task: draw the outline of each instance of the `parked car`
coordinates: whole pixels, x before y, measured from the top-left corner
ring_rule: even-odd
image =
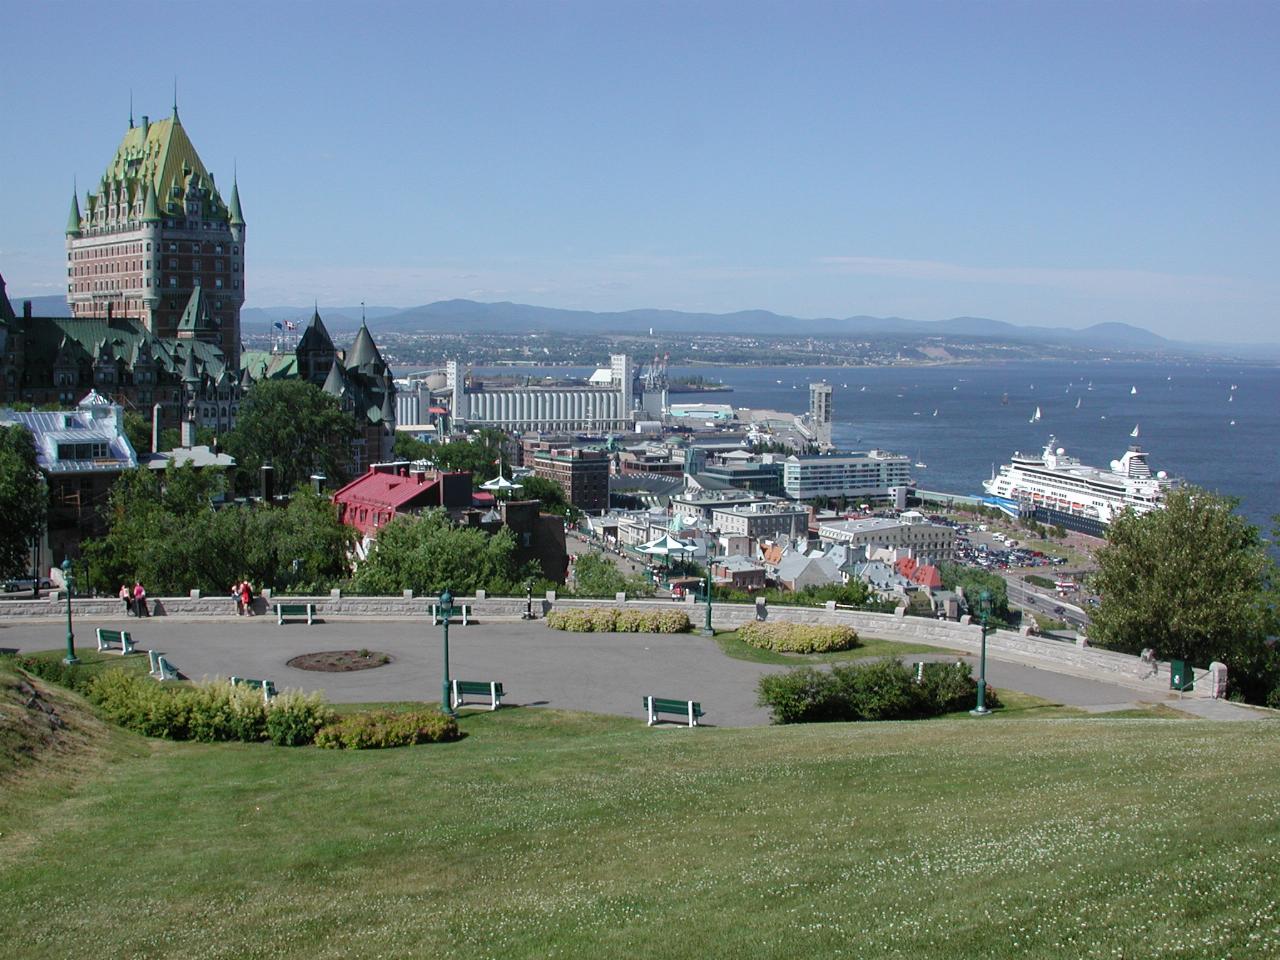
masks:
[[[18,578],[5,581],[2,588],[6,592],[11,592],[28,591],[32,590],[35,580],[32,578]],[[52,585],[49,579],[40,579],[40,589],[51,589]]]

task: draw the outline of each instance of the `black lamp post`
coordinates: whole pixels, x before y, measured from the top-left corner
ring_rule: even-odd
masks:
[[[533,581],[530,579],[526,581],[526,610],[522,617],[525,620],[533,620],[535,617],[532,608],[532,593]]]
[[[61,568],[64,574],[67,604],[66,610],[67,618],[66,649],[66,655],[63,662],[68,665],[73,665],[79,662],[75,654],[72,618],[72,605],[71,600],[73,585],[73,578],[71,573],[72,565],[70,559],[65,556]]]
[[[989,591],[983,590],[978,599],[978,605],[981,627],[980,667],[979,678],[977,682],[977,701],[975,709],[970,711],[971,715],[978,716],[985,716],[991,713],[985,703],[986,683],[985,675],[986,657],[986,642],[989,629],[989,620],[992,607],[992,599]]]
[[[451,688],[449,664],[449,643],[448,638],[449,624],[453,611],[453,598],[451,592],[446,588],[439,597],[439,609],[442,620],[443,630],[443,671],[441,709],[444,714],[451,717],[455,715],[451,701]]]

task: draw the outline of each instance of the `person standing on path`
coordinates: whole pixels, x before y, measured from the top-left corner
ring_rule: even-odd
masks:
[[[250,583],[245,579],[240,586],[240,599],[246,616],[253,616],[252,605],[252,589]]]
[[[237,615],[244,615],[244,606],[242,598],[242,593],[243,581],[234,583],[230,591],[231,596],[236,605]]]
[[[127,616],[133,614],[133,609],[132,592],[126,584],[122,583],[119,593],[119,598],[122,600]]]
[[[146,600],[146,592],[140,581],[136,581],[133,592],[135,609],[135,615],[139,617],[149,617]]]

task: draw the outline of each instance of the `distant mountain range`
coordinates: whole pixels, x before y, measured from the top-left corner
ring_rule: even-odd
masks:
[[[380,306],[326,306],[320,313],[330,329],[356,328],[363,313],[374,333],[461,333],[516,334],[536,332],[642,335],[651,330],[667,334],[695,331],[704,334],[779,335],[827,337],[894,336],[951,336],[1084,349],[1150,352],[1214,353],[1257,359],[1280,359],[1280,344],[1251,345],[1174,341],[1137,326],[1121,323],[1099,323],[1083,329],[1026,326],[980,317],[958,317],[940,321],[924,321],[893,317],[801,318],[760,310],[718,314],[656,309],[604,312],[564,309],[506,302],[487,303],[455,298],[408,308]],[[245,307],[241,313],[242,325],[247,332],[268,332],[275,322],[309,320],[312,309],[299,307]],[[34,314],[47,316],[70,315],[65,299],[58,296],[9,298],[20,313],[22,299],[32,300]]]
[[[1098,324],[1085,329],[1025,327],[986,318],[962,317],[934,322],[891,317],[801,318],[757,310],[718,314],[653,309],[607,312],[562,309],[507,302],[487,303],[457,299],[398,310],[390,308],[365,308],[374,332],[476,332],[505,335],[532,332],[623,334],[698,332],[746,335],[840,336],[885,335],[924,336],[950,335],[1062,345],[1154,350],[1171,347],[1171,341],[1141,328],[1119,323]],[[265,328],[278,319],[299,317],[301,310],[284,308],[247,308],[242,311],[242,325]],[[359,315],[359,308],[338,307],[321,312],[328,326],[339,326]]]

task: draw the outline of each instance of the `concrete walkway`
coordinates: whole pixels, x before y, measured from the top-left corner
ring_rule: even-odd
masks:
[[[551,630],[540,623],[491,622],[450,629],[451,671],[454,679],[502,681],[510,703],[642,717],[643,695],[697,699],[703,704],[708,725],[747,726],[768,723],[768,712],[755,704],[757,680],[763,675],[788,668],[740,661],[723,655],[714,640],[694,635],[575,634]],[[78,647],[94,649],[93,627],[128,629],[140,647],[164,652],[184,676],[194,678],[235,675],[273,679],[279,687],[322,691],[333,702],[439,701],[442,670],[441,629],[415,620],[370,620],[278,625],[273,617],[201,619],[96,620],[77,624]],[[1132,707],[1137,694],[1131,689],[988,658],[988,680],[994,687],[1022,691],[1058,703],[1099,711]],[[392,656],[387,666],[347,673],[320,673],[289,668],[286,661],[305,652],[365,648]],[[63,647],[66,624],[52,620],[0,623],[0,649],[28,652]],[[1184,700],[1169,705],[1213,719],[1256,719],[1260,714],[1231,703]],[[950,660],[946,654],[913,654],[904,660]]]

